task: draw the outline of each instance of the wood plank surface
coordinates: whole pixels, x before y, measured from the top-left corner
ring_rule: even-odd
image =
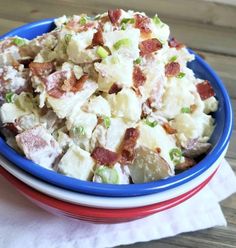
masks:
[[[171,27],[172,34],[192,48],[206,59],[206,60],[216,71],[222,79],[230,95],[234,113],[234,117],[236,113],[236,5],[236,1],[228,0],[226,5],[223,0],[210,0],[205,1],[201,0],[148,0],[144,1],[130,0],[111,1],[105,0],[82,0],[78,1],[74,0],[60,0],[56,1],[44,0],[37,1],[23,0],[0,0],[0,35],[11,29],[24,23],[44,18],[60,16],[64,14],[69,15],[83,13],[94,14],[105,11],[110,8],[120,7],[126,9],[132,9],[144,11],[151,15],[157,12],[162,19]],[[135,244],[121,247],[152,248],[193,248],[236,248],[236,194],[227,199],[221,203],[222,208],[228,223],[228,227],[217,227],[201,231],[183,234],[170,238],[144,243]],[[236,173],[236,125],[234,122],[234,129],[232,135],[231,142],[226,157]]]

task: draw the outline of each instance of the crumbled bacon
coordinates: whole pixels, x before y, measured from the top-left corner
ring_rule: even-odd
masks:
[[[108,92],[110,94],[114,94],[115,92],[115,94],[119,92],[120,90],[121,92],[121,87],[120,87],[115,83],[114,82]]]
[[[79,80],[76,80],[76,82],[73,86],[71,90],[73,92],[77,92],[81,90],[83,88],[84,84],[89,77],[89,75],[87,74],[85,74],[81,76]]]
[[[83,74],[79,80],[77,80],[74,73],[72,72],[71,71],[70,76],[71,77],[67,78],[67,71],[58,71],[48,76],[44,81],[48,94],[53,97],[57,98],[61,98],[65,93],[66,92],[74,92],[74,93],[79,91],[82,89],[85,82],[88,78],[88,74]]]
[[[133,83],[135,88],[139,88],[137,87],[144,85],[145,81],[146,81],[146,77],[139,66],[134,66],[133,73]]]
[[[182,43],[178,41],[177,41],[174,37],[170,39],[168,43],[171,48],[176,48],[178,50],[186,46]]]
[[[162,48],[162,44],[161,43],[158,39],[154,38],[150,39],[148,39],[143,41],[139,44],[140,54],[142,56],[146,55],[159,50]]]
[[[116,9],[114,10],[108,10],[108,14],[110,21],[114,24],[118,22],[120,18],[121,14],[121,9]]]
[[[104,43],[102,32],[101,28],[100,27],[94,35],[92,41],[92,46],[103,45]]]
[[[56,71],[47,77],[44,81],[44,83],[46,87],[47,93],[51,96],[56,98],[60,98],[64,95],[65,91],[62,90],[61,87],[67,79],[67,71]]]
[[[185,170],[189,168],[190,168],[196,164],[195,160],[190,158],[185,157],[185,161],[176,165],[175,168],[177,170],[182,170],[180,171]]]
[[[161,153],[161,149],[162,148],[159,147],[155,148],[155,149],[157,153]]]
[[[180,64],[177,62],[171,62],[165,65],[165,75],[168,77],[174,77],[179,75],[180,71]]]
[[[33,76],[45,77],[46,76],[53,72],[54,68],[54,66],[52,62],[45,62],[41,63],[37,62],[32,62],[29,64],[29,68]]]
[[[92,158],[96,160],[99,164],[106,165],[111,165],[115,164],[118,160],[119,159],[119,155],[115,152],[109,150],[101,147],[95,147],[91,154]]]
[[[129,163],[133,161],[135,155],[134,150],[134,149],[136,145],[137,140],[140,134],[139,130],[136,128],[128,128],[125,133],[123,142],[121,145],[121,150],[120,148],[121,153],[121,157],[120,160],[121,164]]]
[[[196,85],[197,89],[198,92],[202,100],[205,100],[213,96],[215,96],[215,94],[214,90],[211,85],[209,81],[207,80],[203,81],[203,82]]]
[[[143,33],[147,34],[151,32],[150,25],[150,19],[147,17],[140,14],[136,14],[135,17],[135,28],[138,28],[139,29],[141,33]]]
[[[178,131],[176,129],[172,128],[168,122],[165,122],[162,126],[168,134],[174,134]]]
[[[5,123],[3,126],[3,128],[5,128],[9,130],[13,135],[17,135],[19,132],[19,130],[17,128],[15,123]]]
[[[79,22],[78,24],[78,21],[72,20],[70,20],[66,25],[67,28],[76,32],[84,32],[89,30],[89,29],[94,27],[95,25],[95,23],[93,22],[89,22],[85,24],[82,24],[82,26]]]

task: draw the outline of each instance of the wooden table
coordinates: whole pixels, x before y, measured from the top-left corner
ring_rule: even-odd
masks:
[[[235,0],[225,1],[233,5],[222,4],[223,0],[217,0],[217,3],[200,0],[143,0],[145,1],[125,0],[114,1],[102,0],[98,1],[94,0],[59,0],[55,1],[49,0],[32,1],[28,0],[0,0],[0,34],[4,33],[10,29],[21,25],[25,23],[44,18],[60,16],[64,14],[68,15],[84,13],[93,14],[99,13],[111,8],[121,7],[127,9],[141,10],[152,16],[157,12],[164,21],[169,24],[173,35],[203,56],[212,67],[216,70],[223,80],[229,92],[234,110],[236,113],[236,7]],[[236,195],[234,195],[221,203],[222,208],[228,222],[228,227],[219,227],[197,232],[182,234],[175,237],[150,242],[131,245],[126,247],[142,247],[149,248],[153,247],[157,248],[192,247],[211,248],[209,247],[230,248],[236,247]],[[234,123],[234,128],[229,149],[226,157],[236,173],[236,128]]]

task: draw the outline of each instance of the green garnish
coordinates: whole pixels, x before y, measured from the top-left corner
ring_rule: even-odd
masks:
[[[135,19],[133,18],[124,18],[121,20],[121,24],[129,24],[127,23],[134,24],[135,23]]]
[[[127,26],[127,24],[134,24],[135,23],[135,19],[133,18],[123,18],[121,21],[121,30],[126,30]]]
[[[156,121],[154,121],[152,122],[147,119],[146,119],[145,123],[149,126],[153,128],[159,123]]]
[[[105,58],[109,55],[108,51],[101,46],[98,47],[96,52],[99,57],[103,59],[104,58]]]
[[[171,159],[175,164],[179,164],[181,161],[182,156],[182,152],[181,150],[177,148],[173,148],[169,153],[169,155]]]
[[[127,27],[126,24],[122,23],[124,24],[121,24],[121,30],[126,30]]]
[[[178,57],[176,56],[174,56],[170,58],[171,63],[172,62],[176,61]]]
[[[100,14],[99,14],[95,16],[94,20],[99,20],[101,16]]]
[[[182,79],[185,75],[185,73],[181,72],[176,76],[176,77],[180,79]]]
[[[113,46],[116,50],[120,49],[120,47],[124,46],[128,47],[132,45],[132,41],[130,39],[126,38],[125,38],[123,39],[122,39],[116,42]]]
[[[159,15],[155,15],[152,19],[154,23],[154,24],[159,25],[161,26],[159,27],[163,27],[164,25],[164,24],[160,19],[158,16]]]
[[[181,112],[184,113],[190,113],[191,111],[189,107],[183,107],[182,109],[181,107]]]
[[[140,64],[142,61],[142,59],[140,57],[138,58],[133,62],[136,64]]]
[[[117,171],[113,168],[105,167],[106,166],[101,166],[96,169],[94,174],[96,175],[94,176],[99,176],[101,179],[103,183],[118,184],[119,180],[119,176]]]
[[[111,121],[109,117],[105,116],[104,115],[103,120],[104,124],[107,129],[110,127]]]
[[[160,19],[157,14],[152,18],[152,19],[155,24],[158,25],[162,23]]]
[[[72,37],[72,34],[66,34],[64,38],[67,45],[68,45],[68,44],[70,41]]]
[[[15,95],[13,92],[9,92],[5,94],[5,99],[7,103],[12,103],[13,101],[13,99]]]
[[[16,45],[19,46],[21,46],[25,44],[25,40],[24,40],[20,38],[15,38],[11,41]]]
[[[80,136],[84,136],[85,134],[85,128],[82,126],[78,126],[73,128],[73,133],[79,135]]]
[[[79,21],[80,25],[85,25],[87,22],[87,18],[85,17],[81,17]]]

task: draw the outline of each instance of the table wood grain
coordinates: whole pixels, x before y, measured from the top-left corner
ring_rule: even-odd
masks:
[[[28,0],[0,0],[0,35],[22,24],[44,18],[60,16],[64,14],[68,15],[86,13],[93,15],[105,11],[110,8],[120,8],[144,11],[148,14],[152,15],[157,12],[162,19],[170,26],[172,34],[199,53],[217,72],[225,83],[229,93],[235,116],[236,110],[236,5],[236,1],[212,0],[208,1],[198,0],[144,0],[146,1],[128,0],[111,1],[105,0],[82,0],[78,1],[74,0],[59,0],[55,1],[49,0],[32,1]],[[218,227],[196,232],[182,234],[175,237],[158,240],[145,243],[140,243],[121,247],[152,248],[167,248],[194,247],[208,248],[212,247],[219,248],[236,248],[236,195],[234,195],[221,203],[222,208],[228,223],[228,227]],[[234,122],[234,128],[229,148],[226,157],[236,173],[236,125]]]

